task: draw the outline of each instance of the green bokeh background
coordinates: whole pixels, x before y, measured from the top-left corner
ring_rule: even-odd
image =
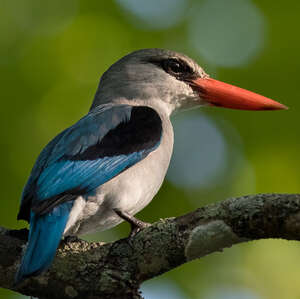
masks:
[[[264,46],[254,57],[241,65],[222,67],[209,62],[195,50],[188,41],[188,30],[191,17],[197,17],[197,11],[188,9],[204,1],[187,0],[185,16],[172,26],[159,29],[147,26],[128,11],[121,8],[116,1],[82,0],[76,1],[0,0],[0,23],[1,141],[1,194],[0,225],[10,228],[23,228],[26,222],[16,222],[20,195],[35,159],[47,142],[63,129],[76,121],[88,111],[100,77],[107,67],[124,55],[139,48],[159,47],[182,51],[199,61],[208,73],[214,74],[219,79],[264,94],[289,106],[291,110],[278,112],[249,112],[210,108],[203,109],[202,113],[214,121],[226,139],[229,150],[235,141],[220,119],[230,124],[238,135],[243,148],[243,158],[251,167],[255,182],[255,189],[248,187],[248,171],[242,171],[231,181],[226,181],[226,170],[218,178],[218,182],[225,181],[223,185],[216,182],[216,187],[187,190],[167,180],[159,193],[149,206],[138,215],[144,220],[152,222],[161,218],[180,215],[207,203],[249,193],[276,192],[295,193],[300,192],[299,86],[300,54],[300,2],[296,0],[276,1],[259,0],[251,1],[260,10],[265,22]],[[181,298],[226,298],[209,295],[218,291],[227,293],[239,291],[246,295],[227,295],[227,298],[300,298],[300,243],[277,240],[265,240],[240,245],[184,265],[156,279],[148,288],[160,288],[164,285],[177,288],[181,294]],[[91,240],[115,240],[126,235],[129,229],[125,223],[110,231],[86,237]],[[22,298],[15,293],[0,288],[0,298]],[[229,172],[233,157],[228,156],[227,167]]]

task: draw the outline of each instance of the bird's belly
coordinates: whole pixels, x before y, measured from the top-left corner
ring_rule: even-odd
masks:
[[[144,159],[101,186],[95,190],[95,193],[85,198],[80,197],[75,202],[72,212],[74,216],[70,215],[70,219],[67,224],[65,235],[74,234],[79,235],[105,230],[115,226],[123,221],[112,209],[118,208],[132,215],[143,209],[153,198],[158,191],[164,179],[169,163],[171,155],[171,150],[167,151],[160,147],[152,152]]]

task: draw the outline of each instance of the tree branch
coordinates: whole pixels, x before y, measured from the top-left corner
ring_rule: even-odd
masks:
[[[13,278],[20,260],[21,253],[26,243],[19,235],[23,235],[22,231],[11,231],[0,227],[0,286],[28,295],[41,298],[90,298],[114,298],[118,299],[141,298],[138,290],[141,283],[170,270],[186,262],[226,248],[241,242],[265,238],[282,238],[290,240],[300,240],[300,194],[261,194],[230,199],[198,209],[188,214],[175,218],[163,219],[143,230],[133,237],[106,244],[100,243],[90,243],[80,240],[73,242],[62,242],[51,269],[42,275],[27,280],[17,288],[13,288]]]

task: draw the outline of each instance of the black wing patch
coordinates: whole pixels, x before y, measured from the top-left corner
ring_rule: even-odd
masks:
[[[129,154],[143,150],[152,148],[159,143],[162,133],[162,124],[159,115],[151,108],[143,106],[137,106],[132,108],[130,120],[127,122],[122,122],[115,128],[111,130],[96,144],[87,148],[83,153],[72,156],[64,156],[63,159],[76,160],[93,160],[105,157],[109,157]]]

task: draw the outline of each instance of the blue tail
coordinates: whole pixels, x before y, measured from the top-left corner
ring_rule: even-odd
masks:
[[[64,231],[73,202],[67,202],[55,207],[51,212],[41,216],[38,216],[31,212],[30,225],[28,244],[19,269],[15,277],[15,284],[18,284],[27,277],[38,275],[50,266],[54,257]]]

